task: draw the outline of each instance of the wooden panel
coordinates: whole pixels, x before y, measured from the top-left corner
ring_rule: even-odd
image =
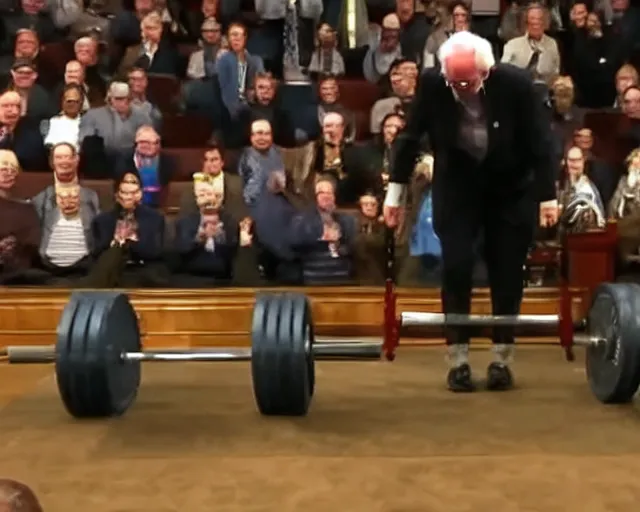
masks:
[[[136,290],[129,293],[140,319],[145,345],[151,347],[206,346],[246,346],[249,342],[249,332],[255,291],[250,289],[222,289],[218,290]],[[355,287],[351,288],[312,288],[301,290],[311,298],[316,329],[319,334],[342,336],[381,336],[383,323],[383,292],[381,288]],[[5,289],[0,297],[0,346],[30,344],[48,344],[54,342],[56,326],[62,310],[69,296],[69,291],[40,288]],[[440,311],[440,293],[438,289],[400,290],[398,306],[400,311]],[[525,314],[558,314],[558,290],[550,288],[527,290],[523,308]],[[490,313],[490,297],[487,289],[474,292],[473,313]],[[580,316],[582,289],[573,291],[575,297],[574,314]]]

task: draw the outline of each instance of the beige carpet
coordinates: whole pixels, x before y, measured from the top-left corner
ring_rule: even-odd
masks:
[[[61,407],[50,367],[0,367],[0,382],[0,475],[24,480],[36,490],[48,512],[200,511],[347,512],[456,511],[629,512],[640,504],[640,409],[636,406],[605,406],[596,402],[587,386],[582,364],[564,362],[559,348],[522,349],[515,367],[518,390],[499,394],[452,395],[443,388],[445,368],[442,349],[404,349],[395,363],[318,363],[316,398],[308,418],[295,420],[262,418],[255,411],[247,364],[154,364],[145,366],[144,382],[136,405],[125,418],[105,422],[77,423],[67,417]],[[484,351],[471,354],[480,378],[489,355]]]

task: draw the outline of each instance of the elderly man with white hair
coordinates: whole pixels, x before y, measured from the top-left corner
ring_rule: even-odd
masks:
[[[453,35],[439,49],[440,71],[431,68],[423,73],[415,100],[409,111],[406,128],[396,139],[390,161],[390,182],[384,208],[385,222],[392,228],[398,225],[402,217],[407,186],[417,157],[422,150],[421,143],[427,134],[435,161],[433,184],[434,228],[441,242],[443,265],[442,300],[444,314],[468,314],[470,310],[475,245],[479,235],[484,234],[485,257],[491,291],[493,315],[515,315],[519,313],[523,292],[523,269],[537,223],[544,227],[556,224],[558,216],[555,183],[557,173],[551,152],[550,127],[542,99],[537,95],[530,74],[509,64],[496,64],[489,41],[465,31]],[[465,392],[474,390],[467,350],[471,334],[464,326],[447,327],[447,341],[450,365],[447,385],[452,391]],[[513,327],[495,327],[493,336],[495,360],[487,370],[487,387],[492,390],[506,390],[514,385],[509,364],[513,357],[514,341]]]

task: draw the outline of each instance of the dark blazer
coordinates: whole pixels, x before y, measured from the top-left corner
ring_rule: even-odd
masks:
[[[124,76],[132,67],[139,66],[143,68],[150,74],[161,74],[182,77],[185,73],[185,62],[176,47],[165,37],[161,40],[151,63],[143,52],[143,48],[141,44],[128,47],[118,69],[118,74]]]
[[[171,156],[161,153],[160,153],[159,157],[158,172],[160,184],[164,187],[168,185],[175,172],[176,167],[175,162]],[[114,172],[114,179],[117,179],[128,172],[139,174],[134,162],[134,151],[129,151],[120,155],[116,162],[116,166]]]
[[[27,116],[38,121],[50,118],[59,112],[59,106],[55,103],[50,95],[44,87],[36,83],[33,86],[29,92],[27,103]]]
[[[164,216],[153,209],[140,204],[135,210],[135,218],[138,224],[138,242],[127,242],[131,260],[144,263],[161,260],[163,255],[165,228],[165,221]],[[122,212],[121,206],[117,205],[114,209],[101,213],[94,218],[91,229],[94,241],[93,255],[95,259],[109,248],[112,242],[117,222]]]
[[[48,169],[48,163],[47,154],[40,131],[38,121],[25,117],[20,120],[17,125],[14,132],[0,142],[0,149],[7,149],[13,151],[16,155],[23,171],[42,171]]]
[[[181,257],[181,269],[191,274],[211,276],[220,279],[232,279],[234,257],[237,249],[239,233],[238,224],[227,214],[222,211],[219,215],[220,220],[223,224],[225,238],[223,242],[216,242],[214,253],[206,251],[202,243],[195,240],[201,223],[201,213],[193,213],[178,219],[175,226],[175,241],[176,249]]]
[[[223,193],[224,197],[222,205],[226,214],[230,215],[237,224],[250,214],[249,213],[242,194],[243,189],[242,180],[239,176],[224,172],[223,185],[224,189]],[[185,215],[199,213],[199,209],[196,202],[195,194],[192,187],[185,189],[181,197],[180,206],[180,214]]]
[[[553,164],[551,132],[543,102],[539,99],[530,76],[527,72],[508,64],[497,64],[492,70],[480,94],[486,110],[489,140],[487,156],[477,173],[486,197],[506,206],[505,200],[509,199],[515,210],[507,212],[510,218],[522,219],[531,215],[528,207],[520,207],[520,199],[529,198],[533,201],[544,201],[556,199],[555,183],[557,171]],[[409,110],[406,128],[397,137],[392,152],[390,166],[391,182],[408,184],[420,152],[424,134],[428,134],[434,160],[434,222],[437,226],[459,206],[478,196],[476,187],[460,186],[461,171],[474,165],[473,160],[456,147],[460,115],[460,107],[442,75],[436,69],[423,71],[414,101]]]

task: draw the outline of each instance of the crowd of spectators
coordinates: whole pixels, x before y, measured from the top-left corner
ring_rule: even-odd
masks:
[[[0,285],[47,284],[78,287],[157,286],[201,287],[226,285],[382,283],[385,279],[388,237],[394,237],[397,279],[403,285],[437,284],[441,247],[432,226],[430,187],[433,165],[428,139],[414,170],[407,218],[394,234],[386,233],[379,215],[388,179],[389,152],[425,68],[438,67],[438,48],[454,31],[473,31],[490,40],[500,61],[529,70],[549,114],[558,171],[558,195],[563,208],[560,233],[602,228],[608,218],[618,219],[631,241],[625,259],[640,261],[640,91],[636,66],[640,59],[640,10],[628,0],[563,1],[503,5],[491,0],[472,5],[458,0],[134,0],[0,0],[0,217]]]

